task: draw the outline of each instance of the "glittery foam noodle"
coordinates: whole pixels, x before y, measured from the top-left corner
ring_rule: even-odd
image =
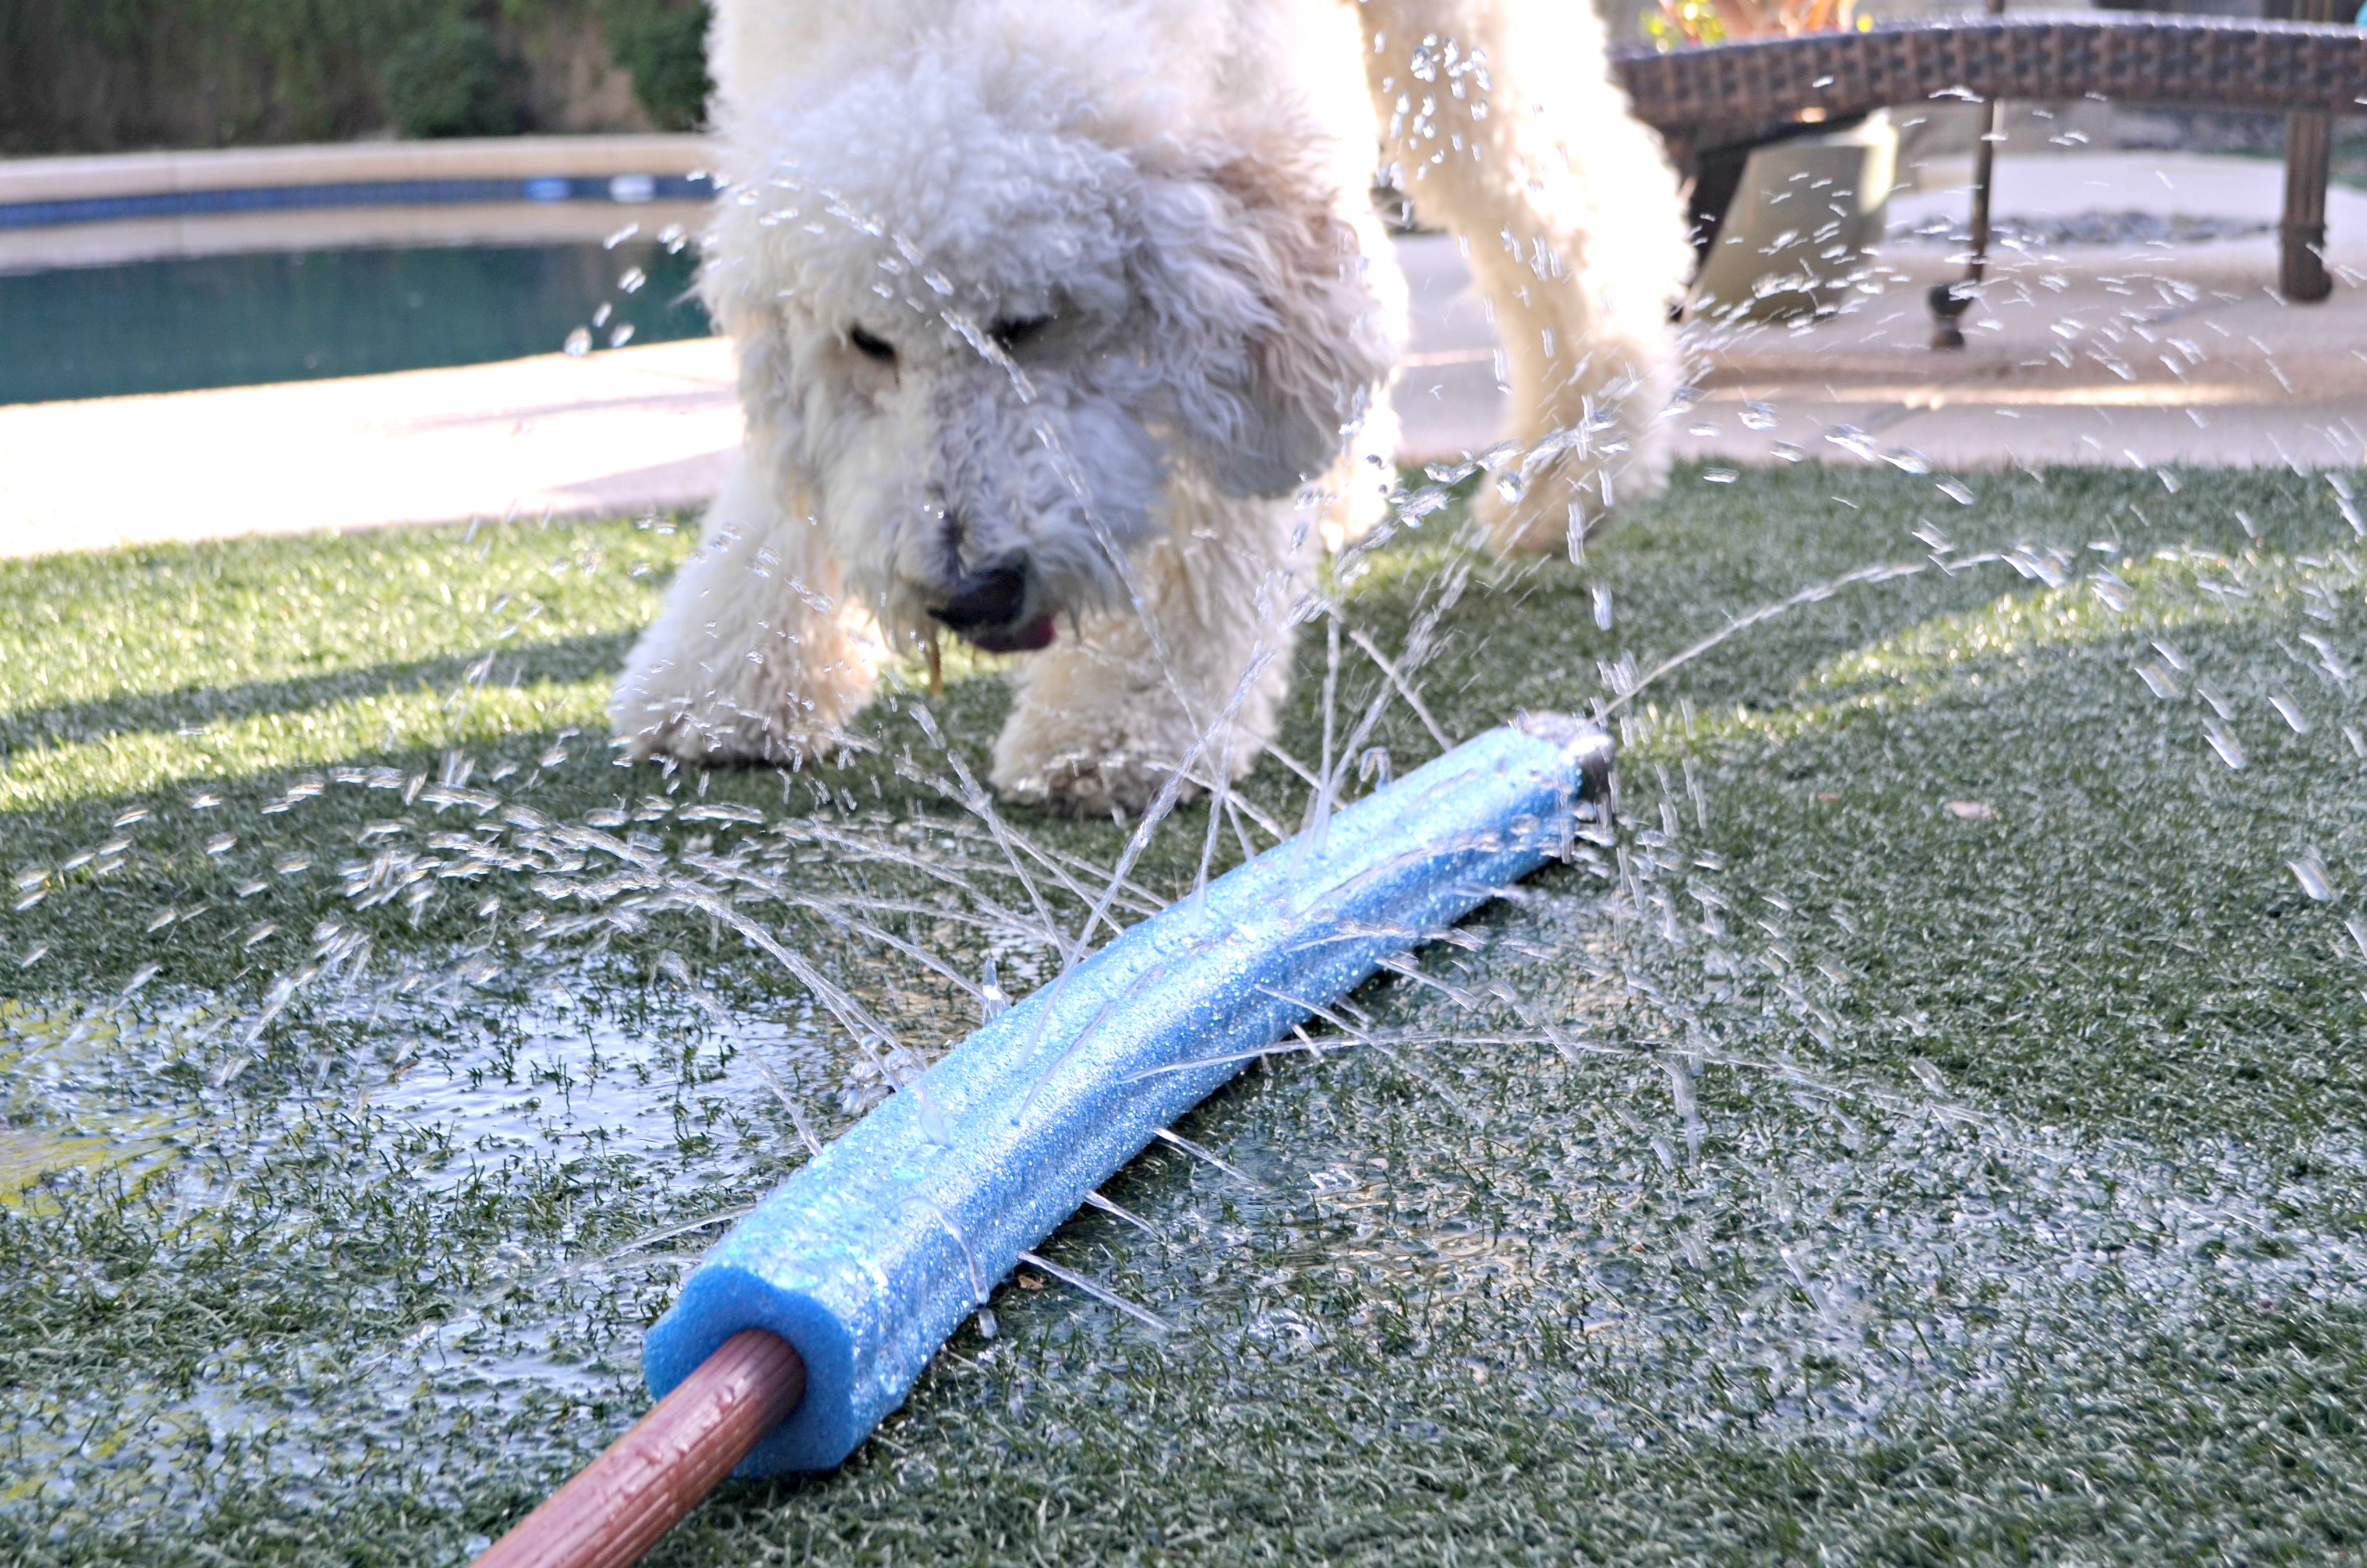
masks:
[[[650,1392],[662,1397],[736,1331],[762,1326],[788,1339],[807,1368],[804,1403],[752,1453],[738,1473],[757,1476],[835,1467],[901,1402],[939,1345],[1017,1262],[1161,1131],[1230,1078],[1248,1057],[1374,973],[1381,963],[1568,849],[1584,801],[1601,797],[1613,748],[1603,731],[1562,715],[1530,715],[1467,743],[1138,925],[978,1031],[878,1107],[766,1199],[708,1254],[644,1344]]]

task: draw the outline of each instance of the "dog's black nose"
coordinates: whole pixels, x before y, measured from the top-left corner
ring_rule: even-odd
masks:
[[[997,566],[964,580],[946,602],[928,608],[931,617],[959,634],[1008,626],[1018,619],[1025,606],[1027,588],[1026,574],[1015,566]]]

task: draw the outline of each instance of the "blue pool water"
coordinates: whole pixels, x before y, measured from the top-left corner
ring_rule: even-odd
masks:
[[[639,239],[607,249],[599,243],[336,249],[183,258],[0,275],[0,404],[329,378],[491,361],[558,351],[579,326],[604,348],[624,326],[635,344],[705,335],[711,329],[702,308],[686,297],[696,263],[693,252]],[[639,272],[638,287],[619,286]]]

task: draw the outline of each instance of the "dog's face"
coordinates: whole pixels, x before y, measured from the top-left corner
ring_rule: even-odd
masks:
[[[701,288],[719,320],[739,344],[753,449],[787,491],[786,507],[827,530],[832,552],[891,633],[945,627],[993,652],[1043,647],[1067,621],[1127,604],[1127,559],[1165,527],[1161,498],[1173,468],[1190,463],[1231,494],[1285,494],[1330,465],[1387,353],[1353,246],[1286,113],[1251,129],[1177,123],[1179,108],[1140,82],[1100,74],[1091,51],[1046,58],[1009,40],[923,40],[908,57],[834,85],[803,84],[770,116],[741,105],[731,132],[745,159],[711,233]]]

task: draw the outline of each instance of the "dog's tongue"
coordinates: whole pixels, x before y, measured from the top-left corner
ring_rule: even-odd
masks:
[[[969,639],[975,646],[987,653],[999,653],[1037,651],[1048,646],[1055,641],[1057,632],[1054,616],[1048,612],[1033,621],[1014,630],[970,634]]]

